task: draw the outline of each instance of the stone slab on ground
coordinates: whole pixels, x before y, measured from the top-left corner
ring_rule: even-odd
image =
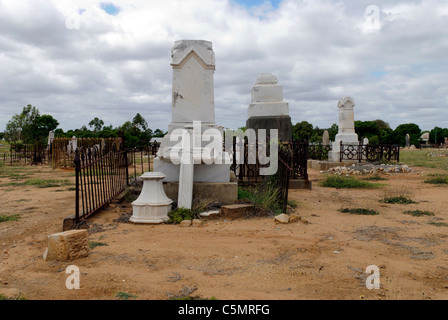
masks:
[[[312,182],[308,180],[298,179],[290,179],[289,184],[289,189],[299,189],[312,190]]]
[[[220,212],[220,216],[225,218],[227,219],[234,220],[239,218],[243,218],[249,213],[253,210],[253,205],[247,204],[232,204],[234,205],[230,205],[222,206]]]
[[[43,256],[44,260],[49,261],[71,261],[88,256],[89,252],[89,246],[87,230],[71,230],[64,232],[53,234],[48,237],[48,247]]]

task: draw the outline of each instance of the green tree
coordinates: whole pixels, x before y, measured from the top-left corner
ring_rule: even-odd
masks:
[[[338,133],[338,125],[336,124],[334,124],[329,128],[326,130],[330,133],[329,134],[330,141],[335,141],[335,138]]]
[[[298,123],[291,128],[292,135],[295,140],[302,141],[309,141],[312,136],[313,136],[314,132],[313,125],[310,123],[306,121],[301,121],[303,122]]]
[[[392,135],[392,143],[397,144],[401,146],[405,146],[406,142],[406,135],[409,134],[410,136],[410,144],[412,145],[419,146],[420,144],[421,130],[418,125],[413,123],[408,123],[410,124],[402,124],[398,126],[397,127],[393,132]]]
[[[435,144],[445,143],[444,142],[444,138],[447,137],[448,137],[448,128],[433,127],[435,128],[430,131],[430,143]]]
[[[161,131],[163,130],[158,129],[157,128],[154,132],[152,137],[163,137],[168,133]]]
[[[132,121],[132,125],[138,130],[141,132],[146,132],[148,129],[148,124],[146,120],[138,113],[135,116]]]
[[[5,140],[9,142],[17,142],[21,141],[27,143],[30,139],[29,135],[30,135],[31,130],[30,126],[36,118],[40,116],[38,108],[28,104],[26,108],[25,106],[20,114],[15,114],[7,124],[5,132]]]
[[[29,125],[28,130],[29,130],[27,140],[28,138],[28,143],[38,142],[41,143],[45,143],[48,136],[49,132],[54,130],[59,126],[59,122],[50,115],[42,115],[35,118],[33,122]]]
[[[88,123],[89,127],[91,127],[95,133],[101,130],[105,122],[97,117],[96,117]]]

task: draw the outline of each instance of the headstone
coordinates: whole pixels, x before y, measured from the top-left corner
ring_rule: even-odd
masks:
[[[364,138],[363,141],[363,145],[368,145],[369,143],[369,139],[368,138]]]
[[[447,148],[448,148],[448,137],[445,137],[444,140],[444,147]]]
[[[341,142],[347,145],[359,145],[358,136],[355,132],[354,119],[354,108],[355,104],[354,100],[350,97],[346,96],[339,100],[338,104],[339,114],[338,128],[338,132],[332,145],[332,149],[329,153],[329,160],[335,162],[340,162],[340,146]]]
[[[55,137],[55,135],[54,131],[50,131],[49,134],[48,138],[47,149],[50,149],[52,143]]]
[[[328,130],[325,130],[323,134],[322,143],[322,144],[326,146],[326,145],[330,145],[330,139]]]
[[[71,140],[69,142],[67,146],[67,153],[70,154],[75,152],[77,148],[77,139],[74,135]]]
[[[172,92],[172,117],[171,122],[168,126],[168,133],[160,141],[160,147],[154,160],[154,170],[165,174],[167,182],[179,182],[179,200],[189,198],[193,182],[219,182],[228,183],[230,179],[230,163],[224,163],[225,153],[214,154],[206,159],[202,156],[204,147],[210,143],[205,137],[212,132],[222,137],[222,127],[218,127],[215,123],[214,90],[215,57],[211,42],[200,40],[181,40],[175,42],[172,52],[173,83]],[[194,143],[190,144],[187,151],[182,144],[183,153],[192,152],[194,157],[193,162],[188,163],[180,161],[182,157],[174,152],[179,149],[179,138],[187,138],[179,135],[178,130],[189,130],[190,138]],[[192,201],[186,200],[187,206]]]
[[[405,146],[408,147],[410,147],[410,136],[408,133],[405,138],[406,144]]]
[[[289,104],[283,100],[283,86],[278,84],[278,79],[275,75],[268,73],[259,76],[252,90],[252,102],[248,109],[248,119],[245,127],[253,129],[257,132],[259,128],[269,130],[274,129],[278,129],[278,136],[280,141],[288,142],[291,137],[291,119],[289,115]]]

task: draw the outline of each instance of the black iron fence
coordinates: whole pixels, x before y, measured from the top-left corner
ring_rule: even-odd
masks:
[[[94,148],[96,154],[106,155],[111,151],[123,150],[123,140],[121,137],[115,138],[77,138],[55,138],[51,145],[51,162],[53,168],[73,168],[76,149],[82,149],[86,150],[90,148]]]
[[[287,145],[289,150],[291,150],[291,157],[288,164],[292,169],[291,174],[291,179],[299,179],[308,180],[308,172],[307,161],[309,158],[309,153],[310,151],[308,142],[298,142],[292,141]]]
[[[129,175],[130,183],[134,183],[138,177],[146,172],[150,172],[153,167],[152,163],[153,157],[154,159],[153,151],[151,147],[143,147],[139,148],[126,149],[127,153],[129,170]]]
[[[307,164],[308,156],[308,142],[294,142],[279,144],[277,157],[270,157],[268,144],[249,143],[247,140],[243,143],[238,144],[234,138],[232,153],[233,162],[231,169],[235,174],[239,185],[246,186],[252,186],[262,182],[269,177],[274,176],[277,184],[279,203],[283,212],[286,212],[290,179],[299,179],[308,180]],[[273,161],[277,161],[277,171],[270,176],[260,175],[260,170],[274,165],[273,163],[261,164],[258,156],[260,151]],[[261,150],[259,149],[267,147],[267,150]]]
[[[308,151],[308,159],[317,160],[328,160],[328,153],[332,150],[332,146],[330,145],[316,144],[309,144]]]
[[[128,184],[129,179],[128,166],[128,156],[126,150],[112,150],[104,155],[97,146],[86,148],[82,147],[76,149],[74,161],[76,180],[76,199],[75,207],[76,223],[80,222],[99,210],[125,189]]]
[[[49,149],[45,146],[38,144],[11,144],[8,152],[0,154],[0,159],[4,164],[8,164],[12,165],[16,164],[25,165],[29,165],[48,164],[51,160],[51,154]]]
[[[290,177],[294,177],[294,169],[291,165],[293,162],[293,152],[291,149],[280,147],[278,153],[278,163],[277,182],[279,202],[280,206],[281,206],[282,212],[287,213],[288,197]]]
[[[373,162],[394,161],[399,162],[400,158],[399,156],[400,150],[400,146],[388,145],[362,145],[364,144],[355,145],[343,144],[341,141],[340,148],[340,161],[347,160],[351,160],[361,162],[364,160],[368,162]]]

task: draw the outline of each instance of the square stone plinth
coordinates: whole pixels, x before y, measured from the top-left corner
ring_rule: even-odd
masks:
[[[45,261],[51,261],[55,260],[60,261],[69,261],[74,260],[88,256],[89,252],[89,246],[87,230],[71,230],[69,231],[53,234],[48,237],[48,247],[43,257]]]

